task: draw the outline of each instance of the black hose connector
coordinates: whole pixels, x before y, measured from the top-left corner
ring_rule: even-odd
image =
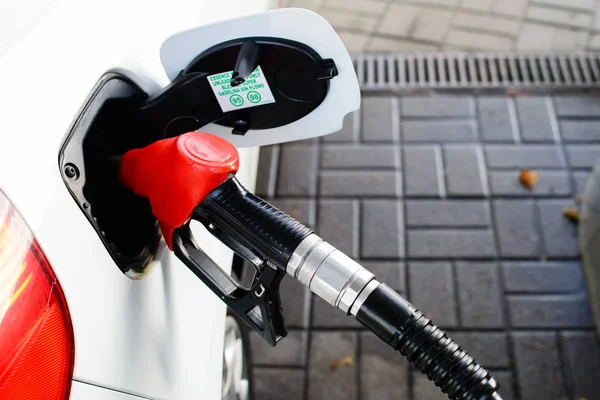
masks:
[[[366,299],[357,313],[356,318],[360,323],[372,331],[385,342],[397,350],[453,400],[490,400],[501,398],[495,393],[499,387],[498,382],[480,365],[443,331],[436,326],[410,303],[385,284],[380,284]]]

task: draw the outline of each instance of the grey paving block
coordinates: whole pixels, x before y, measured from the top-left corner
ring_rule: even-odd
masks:
[[[477,141],[477,133],[474,121],[468,120],[404,120],[402,123],[402,139],[405,143],[414,142],[470,142]]]
[[[307,288],[292,278],[287,276],[282,281],[280,285],[280,294],[286,325],[289,328],[303,328],[308,326],[308,317],[307,313],[310,306],[309,302],[310,296]]]
[[[588,169],[592,169],[597,162],[600,157],[600,145],[565,145],[568,161],[570,166],[574,168]]]
[[[280,210],[291,216],[298,221],[308,226],[314,227],[315,223],[316,202],[314,200],[306,199],[274,199],[269,202]]]
[[[281,151],[279,173],[277,183],[277,196],[314,196],[316,191],[317,171],[317,147],[314,145],[287,144],[282,146]]]
[[[532,190],[527,188],[522,185],[519,179],[519,170],[513,171],[490,171],[488,175],[491,192],[495,196],[518,197],[560,196],[565,197],[571,195],[571,188],[568,173],[564,171],[539,171],[539,180]]]
[[[578,195],[584,195],[587,183],[587,182],[590,176],[590,172],[579,171],[577,171],[572,173],[572,177],[574,181],[575,185],[575,193]]]
[[[486,227],[490,225],[490,210],[488,202],[481,200],[406,200],[406,220],[407,226],[414,227]]]
[[[359,214],[359,205],[358,201],[352,200],[320,200],[318,207],[318,234],[334,246],[349,256],[353,257],[358,255],[358,250],[357,245],[359,232],[358,228]]]
[[[407,398],[409,389],[408,376],[409,370],[407,361],[403,358],[399,352],[394,351],[377,337],[370,332],[364,332],[360,334],[361,347],[360,345],[360,398],[364,400],[390,400],[403,399]]]
[[[591,310],[587,297],[583,295],[513,295],[507,296],[511,322],[511,326],[517,328],[581,328],[594,326]]]
[[[583,289],[583,279],[580,262],[575,262],[561,261],[559,262],[506,262],[502,264],[503,271],[504,287],[507,292],[518,292],[531,293],[570,292]]]
[[[564,356],[567,362],[565,368],[568,377],[573,384],[573,397],[576,399],[592,399],[598,396],[600,392],[600,349],[596,335],[592,332],[564,332],[560,334]]]
[[[297,369],[285,369],[257,368],[253,369],[254,377],[254,394],[256,399],[267,400],[304,400],[304,393],[305,371]]]
[[[433,262],[410,262],[408,265],[408,270],[410,293],[410,301],[437,325],[441,327],[454,327],[458,326],[452,268],[451,263]]]
[[[496,232],[500,249],[499,250],[501,255],[507,257],[520,257],[535,256],[540,254],[540,239],[536,229],[534,205],[533,201],[509,200],[494,200],[493,207],[495,219]]]
[[[557,145],[486,145],[485,152],[488,168],[508,168],[512,169],[519,168],[561,168],[566,167],[561,148]]]
[[[441,391],[434,383],[428,380],[427,376],[419,372],[413,372],[412,400],[448,400],[448,396]]]
[[[332,369],[330,364],[343,358],[350,357],[355,361],[357,354],[357,334],[350,332],[312,332],[310,349],[309,368],[308,400],[356,400],[358,395],[356,362],[349,366]]]
[[[410,96],[401,98],[401,113],[403,117],[472,117],[475,113],[475,108],[474,99],[469,96],[449,96],[427,97]]]
[[[322,168],[354,168],[358,169],[387,168],[396,168],[399,163],[399,152],[394,146],[386,145],[351,144],[335,145],[331,145],[327,144],[322,146],[321,151],[320,163]]]
[[[364,200],[362,204],[361,219],[361,258],[389,258],[393,259],[403,257],[404,253],[403,206],[401,202],[394,200]]]
[[[553,130],[550,118],[555,118],[555,115],[550,115],[550,111],[548,107],[548,99],[544,97],[519,97],[515,100],[520,129],[520,134],[523,142],[556,142],[556,134]]]
[[[512,334],[512,339],[515,357],[517,377],[520,395],[522,399],[568,399],[561,371],[561,363],[556,334],[549,332],[519,332]]]
[[[405,265],[401,262],[379,261],[360,261],[359,263],[365,268],[375,275],[376,279],[380,282],[385,283],[393,289],[401,293],[405,292]]]
[[[401,195],[401,185],[399,185],[399,172],[389,171],[330,171],[321,171],[319,185],[319,194],[323,196],[330,196],[351,197],[360,196],[371,197],[375,196],[394,197]]]
[[[345,116],[342,129],[339,131],[322,137],[322,141],[326,143],[359,142],[360,120],[360,111],[355,112]]]
[[[449,336],[454,340],[467,352],[479,362],[483,366],[487,369],[492,368],[505,368],[510,366],[510,362],[508,354],[508,341],[506,333],[484,332],[454,332]]]
[[[277,177],[277,171],[279,160],[279,146],[265,146],[260,148],[259,162],[257,171],[256,194],[266,198],[273,197],[275,194],[275,184]]]
[[[489,191],[487,184],[487,177],[482,153],[480,148],[473,146],[445,146],[443,150],[446,178],[446,187],[448,196],[481,196],[486,195]]]
[[[500,292],[500,279],[498,275],[498,269],[496,263],[456,263],[456,267],[460,313],[460,326],[469,327],[487,328],[494,327],[502,327],[504,320],[502,310],[502,298]]]
[[[362,111],[362,140],[368,142],[396,142],[399,137],[398,128],[399,130],[399,114],[397,109],[398,105],[397,99],[393,97],[366,97],[362,99],[361,109]]]
[[[517,399],[514,393],[514,380],[512,372],[504,371],[492,371],[492,375],[498,382],[500,386],[499,394],[500,394],[503,400],[517,400]]]
[[[437,197],[445,192],[441,148],[434,146],[403,146],[404,177],[405,187],[405,192],[407,196],[433,196]]]
[[[305,346],[307,343],[307,332],[288,330],[288,336],[280,341],[275,348],[273,347],[257,334],[253,332],[250,333],[250,338],[253,362],[253,364],[258,366],[263,365],[274,366],[278,365],[293,366],[301,366],[305,365]]]
[[[471,229],[455,230],[439,230],[408,230],[407,247],[409,257],[444,258],[449,258],[458,257],[471,258],[494,257],[496,254],[496,250],[492,231]]]
[[[312,310],[312,327],[325,328],[362,328],[362,325],[352,316],[345,315],[345,314],[328,303],[315,295],[313,295]]]
[[[544,240],[545,254],[550,257],[574,257],[578,255],[579,251],[577,239],[577,225],[563,215],[563,211],[565,207],[574,206],[573,202],[569,200],[539,200],[537,205],[539,209],[542,231],[542,235]]]
[[[554,101],[556,112],[559,117],[576,117],[589,116],[598,117],[600,114],[600,97],[591,95],[579,95],[575,96],[558,96],[554,97]]]
[[[600,142],[600,120],[563,120],[559,122],[560,131],[563,141],[568,143],[581,142]]]
[[[481,97],[477,99],[477,112],[479,120],[479,129],[482,139],[486,142],[514,142],[515,134],[513,131],[513,122],[511,118],[509,107],[509,99],[501,96],[496,96],[492,97]]]

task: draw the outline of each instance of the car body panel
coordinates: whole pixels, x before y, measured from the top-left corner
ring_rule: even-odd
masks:
[[[9,44],[4,43],[0,55],[0,106],[3,111],[0,120],[0,188],[28,223],[53,267],[67,298],[75,333],[75,380],[153,399],[220,399],[222,350],[225,307],[162,243],[157,259],[141,279],[134,281],[123,275],[111,258],[64,185],[58,167],[58,155],[61,143],[72,121],[97,80],[110,69],[124,72],[151,94],[169,82],[160,63],[159,50],[162,42],[170,35],[198,24],[263,10],[269,5],[267,1],[227,0],[218,2],[178,0],[169,2],[119,1],[86,2],[67,0],[45,4],[43,15]],[[231,252],[205,232],[198,231],[198,242],[221,266],[231,265]],[[258,150],[254,149],[240,151],[241,163],[239,179],[250,188],[254,187]],[[79,392],[79,384],[74,383],[74,399]]]

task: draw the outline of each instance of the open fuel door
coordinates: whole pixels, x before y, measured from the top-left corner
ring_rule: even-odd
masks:
[[[325,135],[341,129],[344,116],[360,107],[360,92],[351,59],[341,41],[331,26],[321,17],[310,11],[302,9],[281,9],[200,27],[179,33],[167,39],[161,49],[161,60],[171,83],[162,93],[147,102],[140,110],[139,120],[150,122],[156,129],[162,129],[161,137],[170,137],[193,130],[199,129],[225,138],[237,147],[257,146],[304,139]]]

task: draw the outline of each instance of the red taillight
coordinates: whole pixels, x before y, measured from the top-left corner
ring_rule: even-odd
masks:
[[[68,397],[71,384],[74,358],[74,341],[69,311],[61,287],[52,269],[38,245],[27,225],[0,191],[0,399],[64,399]]]

